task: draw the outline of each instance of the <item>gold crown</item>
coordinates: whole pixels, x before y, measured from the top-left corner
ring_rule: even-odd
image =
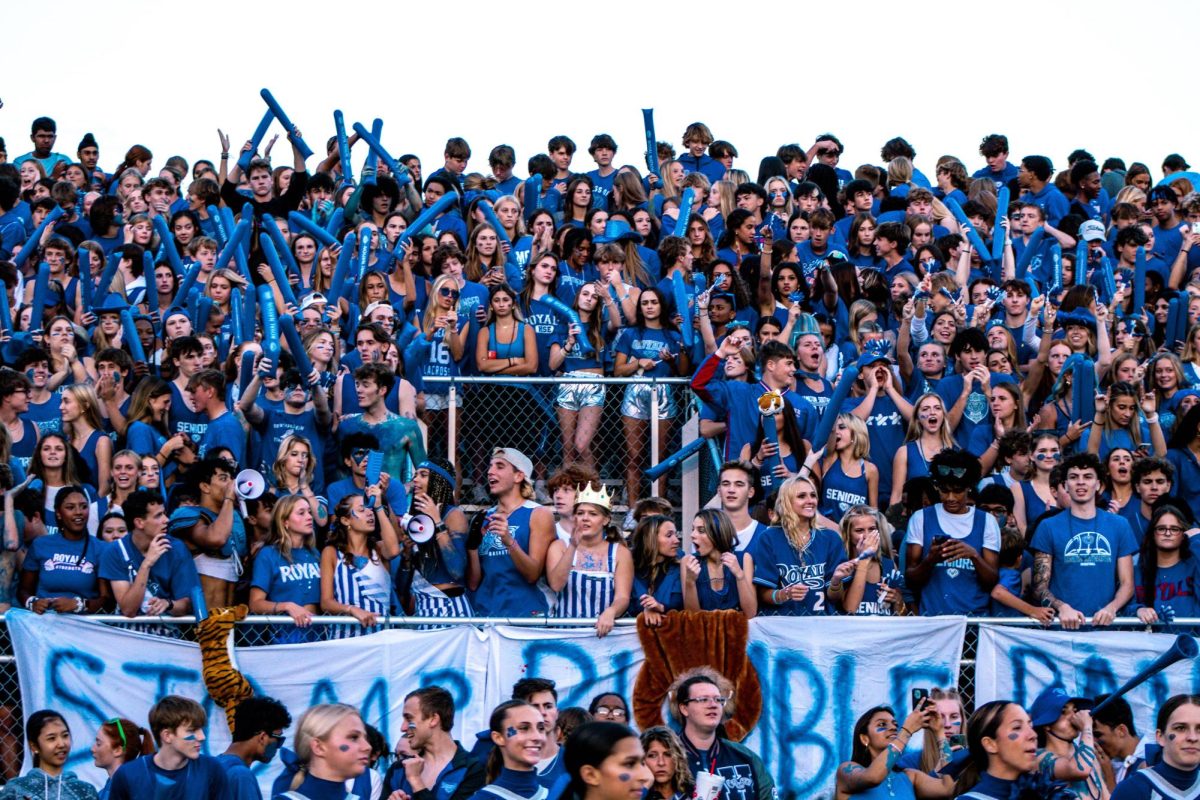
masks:
[[[606,487],[601,484],[599,490],[593,490],[590,483],[581,487],[577,487],[577,495],[575,501],[576,506],[583,503],[592,504],[611,512],[611,499],[610,494]]]

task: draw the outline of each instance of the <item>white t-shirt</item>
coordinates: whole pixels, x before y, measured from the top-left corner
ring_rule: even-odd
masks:
[[[967,539],[973,526],[975,508],[969,509],[966,513],[957,515],[948,513],[940,503],[934,506],[939,530],[931,532],[931,538],[944,535],[953,539]],[[909,520],[905,543],[926,546],[924,531],[925,511],[918,511]],[[988,514],[985,521],[983,535],[983,543],[984,549],[1000,552],[1000,532],[994,517]]]

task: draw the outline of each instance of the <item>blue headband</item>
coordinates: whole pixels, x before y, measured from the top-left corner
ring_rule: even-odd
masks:
[[[426,460],[417,465],[416,469],[425,469],[442,477],[448,482],[452,490],[456,487],[456,483],[451,474],[436,464]]]

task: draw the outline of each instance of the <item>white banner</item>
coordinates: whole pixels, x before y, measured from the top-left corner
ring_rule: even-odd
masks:
[[[760,723],[745,743],[761,755],[779,787],[780,797],[807,798],[832,798],[835,767],[850,757],[852,728],[858,717],[871,706],[890,704],[901,719],[908,711],[912,687],[956,686],[966,621],[961,617],[895,619],[884,617],[839,618],[831,617],[768,617],[752,620],[749,653],[759,675],[764,701]]]
[[[629,699],[643,657],[634,628],[619,628],[598,641],[591,629],[474,628],[463,626],[435,632],[389,631],[349,640],[238,649],[236,662],[258,691],[283,701],[296,717],[311,703],[338,701],[362,707],[365,719],[385,732],[393,744],[400,734],[402,696],[418,686],[437,683],[449,689],[458,701],[454,735],[469,748],[476,732],[486,729],[491,708],[510,696],[512,684],[522,677],[550,677],[557,682],[560,706],[586,706],[599,693],[613,691]],[[747,744],[761,755],[783,798],[830,797],[836,765],[850,756],[850,732],[858,715],[876,704],[892,704],[899,715],[906,712],[911,688],[956,685],[965,619],[803,618],[774,617],[751,621],[749,655],[757,670],[763,694],[763,715]],[[9,612],[25,712],[54,707],[66,715],[77,743],[69,767],[100,786],[104,777],[90,766],[89,745],[100,723],[118,714],[144,724],[150,706],[164,694],[175,693],[200,699],[213,717],[205,752],[221,754],[229,740],[223,716],[203,691],[198,646],[71,618]],[[266,793],[279,765],[260,768],[260,782]]]
[[[222,754],[230,739],[223,712],[214,706],[203,687],[199,646],[50,613],[39,617],[27,611],[9,611],[6,618],[15,649],[25,715],[49,707],[63,713],[73,734],[74,750],[68,767],[100,788],[107,778],[92,765],[89,749],[95,732],[104,721],[118,715],[146,725],[149,708],[165,694],[178,694],[199,699],[211,716],[204,753]],[[381,729],[392,743],[401,735],[403,695],[423,685],[442,685],[456,697],[455,737],[467,739],[486,726],[490,700],[484,697],[488,654],[487,635],[467,625],[437,631],[420,632],[397,629],[352,639],[307,644],[238,648],[236,663],[258,693],[280,699],[296,718],[312,703],[343,702],[362,708],[365,721]],[[265,797],[280,768],[279,760],[255,768]],[[294,742],[294,730],[288,730],[288,746]]]
[[[1062,685],[1069,695],[1090,698],[1103,693],[1110,693],[1150,664],[1172,646],[1176,635],[1138,632],[1134,630],[1069,632],[1010,627],[980,624],[976,664],[975,697],[977,705],[997,699],[1012,699],[1028,708],[1043,688],[1056,683]],[[1135,723],[1140,735],[1153,732],[1157,708],[1172,694],[1200,690],[1200,659],[1194,662],[1185,660],[1162,671],[1124,695],[1133,710]]]

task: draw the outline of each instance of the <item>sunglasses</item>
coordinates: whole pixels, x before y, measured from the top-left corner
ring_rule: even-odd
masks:
[[[947,478],[951,477],[960,479],[964,478],[967,472],[967,468],[963,467],[956,468],[943,465],[936,467],[937,476],[943,478]]]
[[[459,290],[443,287],[438,290],[440,296],[455,300],[459,299],[460,295],[460,291]]]

